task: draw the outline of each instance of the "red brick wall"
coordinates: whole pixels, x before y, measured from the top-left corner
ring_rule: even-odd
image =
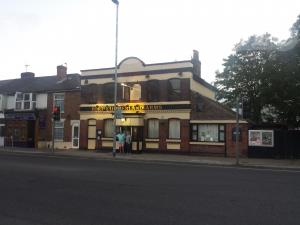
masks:
[[[190,129],[189,120],[181,120],[180,126],[181,125],[180,131],[181,139],[181,147],[180,147],[182,152],[189,152],[189,145],[190,133]]]
[[[79,91],[73,92],[75,91],[71,92],[67,92],[65,93],[64,104],[64,113],[61,114],[61,118],[63,118],[65,119],[64,126],[64,141],[69,142],[73,141],[72,140],[72,131],[71,120],[79,120],[80,116],[79,117],[80,103],[80,93]]]
[[[236,147],[235,141],[233,141],[232,136],[232,129],[236,127],[236,124],[226,124],[226,140],[227,156],[230,157],[235,157]],[[242,133],[242,139],[239,143],[240,156],[245,157],[247,157],[248,151],[248,124],[239,124],[240,129],[241,127]]]
[[[87,149],[88,147],[88,121],[86,120],[80,120],[80,148],[83,149]]]
[[[224,156],[225,154],[225,146],[206,145],[190,145],[190,152],[193,153],[200,153],[201,155],[205,155],[214,156],[212,155]]]
[[[46,129],[46,135],[45,137],[46,141],[51,141],[52,139],[52,117],[53,101],[53,94],[51,93],[49,93],[47,97],[47,104],[46,121],[46,126],[45,131]]]

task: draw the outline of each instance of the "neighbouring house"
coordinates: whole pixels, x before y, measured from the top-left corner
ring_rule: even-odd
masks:
[[[74,148],[79,148],[79,129],[80,123],[79,119],[80,89],[80,74],[67,74],[67,68],[61,65],[57,67],[57,75],[53,76],[35,77],[35,73],[29,72],[21,73],[21,77],[17,79],[6,80],[0,81],[0,136],[5,137],[5,146],[11,146],[44,148],[48,148],[52,147],[52,110],[54,105],[60,106],[61,112],[61,120],[54,123],[54,130],[55,148],[61,148],[65,149]]]
[[[201,78],[201,65],[198,52],[194,51],[192,60],[147,64],[135,57],[129,57],[120,62],[117,69],[118,74],[117,85],[117,107],[123,118],[117,119],[117,129],[130,132],[132,136],[132,151],[157,152],[196,153],[205,155],[235,156],[235,131],[236,121],[234,112],[216,101],[215,96],[216,89],[211,85]],[[93,150],[98,149],[111,149],[113,144],[114,84],[114,67],[108,68],[81,70],[81,94],[80,117],[80,148]],[[240,141],[239,145],[242,155],[247,155],[248,125],[246,121],[240,120]]]

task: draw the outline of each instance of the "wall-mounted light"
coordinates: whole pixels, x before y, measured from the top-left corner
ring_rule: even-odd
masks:
[[[125,122],[126,120],[126,118],[121,118],[121,122]]]

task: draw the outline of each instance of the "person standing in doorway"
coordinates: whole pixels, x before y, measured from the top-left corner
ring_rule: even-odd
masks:
[[[132,140],[131,136],[130,131],[128,131],[126,132],[125,141],[125,153],[131,153],[131,144]]]
[[[119,151],[120,153],[124,153],[124,147],[125,139],[125,135],[121,130],[120,132],[117,136],[119,144]]]

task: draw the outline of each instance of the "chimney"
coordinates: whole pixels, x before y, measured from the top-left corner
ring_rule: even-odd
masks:
[[[67,67],[63,66],[64,65],[60,65],[58,66],[57,67],[57,74],[58,80],[64,80],[67,76]]]
[[[199,77],[201,77],[201,63],[199,59],[199,52],[197,50],[193,50],[193,56],[191,61],[193,65],[193,71],[194,75],[195,75]]]
[[[21,79],[34,78],[35,76],[35,74],[31,72],[24,72],[22,73],[21,74]]]

